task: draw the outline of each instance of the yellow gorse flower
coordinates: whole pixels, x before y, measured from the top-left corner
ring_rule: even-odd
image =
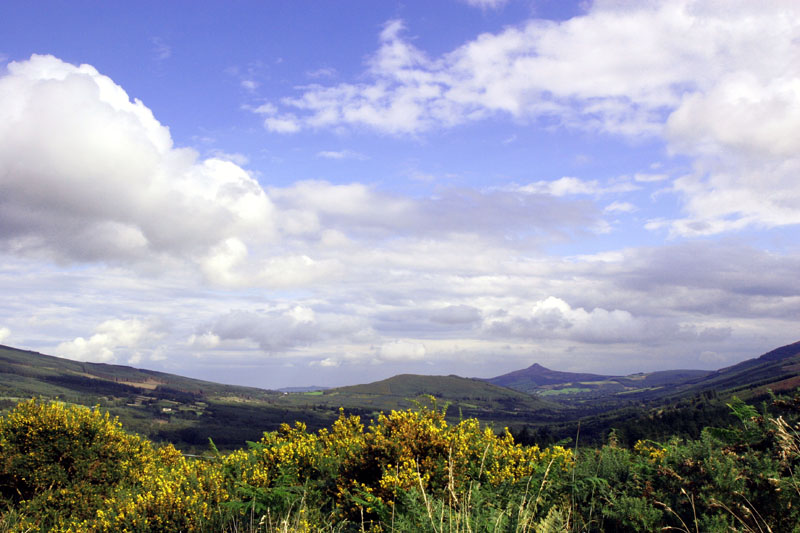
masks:
[[[572,451],[559,447],[543,449],[516,444],[507,428],[500,434],[472,419],[449,425],[441,411],[426,409],[383,412],[365,426],[360,417],[341,413],[330,428],[310,433],[304,423],[283,424],[278,431],[268,432],[248,449],[217,456],[214,460],[189,460],[171,445],[159,446],[123,431],[118,421],[97,409],[36,401],[22,402],[0,422],[1,475],[12,482],[18,495],[16,503],[26,525],[39,530],[46,524],[51,531],[206,531],[209,523],[223,524],[227,503],[242,505],[259,496],[270,502],[270,492],[314,483],[322,495],[334,504],[332,519],[368,520],[395,505],[405,491],[421,491],[436,497],[454,498],[475,483],[495,486],[523,481],[546,471],[568,470],[573,463]],[[299,514],[294,527],[301,531],[312,531],[306,514]],[[36,509],[51,509],[52,515],[37,515]],[[381,527],[373,521],[370,526],[376,531]]]

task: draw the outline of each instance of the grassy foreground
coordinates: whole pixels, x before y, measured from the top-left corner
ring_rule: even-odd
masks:
[[[785,532],[800,531],[800,481],[796,474],[800,457],[800,397],[774,399],[767,414],[735,400],[730,406],[739,421],[734,427],[704,430],[698,440],[640,441],[631,448],[621,446],[612,434],[601,448],[520,446],[507,431],[499,435],[470,418],[451,425],[435,407],[392,412],[365,423],[358,417],[342,414],[330,428],[310,433],[303,424],[287,425],[245,448],[224,455],[212,449],[205,457],[185,457],[171,445],[159,446],[123,430],[118,421],[97,409],[31,400],[22,402],[0,421],[0,531],[127,531],[286,532],[290,531],[455,532],[503,531],[560,532],[583,531]]]

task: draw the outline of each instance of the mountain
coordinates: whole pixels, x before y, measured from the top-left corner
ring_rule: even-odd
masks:
[[[490,383],[501,386],[525,392],[534,392],[548,385],[569,384],[583,382],[603,381],[613,377],[586,373],[574,373],[557,371],[551,370],[536,363],[527,368],[515,371],[499,376],[484,380]]]
[[[349,413],[373,418],[379,412],[430,404],[430,396],[436,397],[436,408],[446,407],[449,420],[475,417],[498,428],[508,426],[541,443],[575,437],[577,427],[582,439],[602,440],[611,428],[621,428],[627,439],[660,438],[675,434],[696,436],[701,428],[728,415],[726,404],[733,394],[755,402],[769,390],[786,391],[800,387],[800,341],[717,371],[678,370],[615,376],[554,371],[538,365],[486,380],[449,376],[400,375],[372,383],[331,389],[282,392],[220,384],[126,366],[74,361],[0,345],[0,410],[7,411],[20,399],[34,397],[92,406],[97,405],[119,417],[126,428],[157,440],[172,442],[184,449],[206,449],[209,437],[222,449],[238,448],[287,422],[302,421],[312,430],[331,425],[342,407]]]
[[[277,389],[279,392],[286,393],[301,393],[321,391],[330,389],[330,387],[322,386],[318,386],[313,385],[309,386],[303,386],[285,387]]]
[[[718,392],[737,393],[742,397],[746,397],[765,392],[767,388],[775,392],[793,390],[800,387],[800,341],[775,349],[760,356],[710,373],[706,376],[687,383],[687,391],[693,391],[700,392],[710,390],[714,390]]]
[[[673,370],[631,374],[623,376],[611,376],[583,373],[562,372],[548,369],[538,364],[485,380],[495,385],[503,386],[568,405],[593,404],[599,408],[608,408],[636,401],[666,401],[682,397],[696,395],[711,391],[718,395],[738,395],[745,398],[764,393],[768,389],[778,392],[792,390],[800,386],[800,341],[773,350],[755,358],[716,371],[694,370]]]
[[[650,393],[660,390],[665,390],[678,385],[707,376],[711,371],[695,370],[674,370],[632,374],[624,376],[600,375],[596,374],[555,371],[542,366],[537,363],[527,368],[484,380],[490,383],[511,388],[519,391],[537,395],[563,403],[576,403],[592,401],[602,398],[620,397],[624,395]]]
[[[258,440],[265,430],[273,430],[285,421],[304,420],[311,428],[329,425],[338,414],[332,410],[319,412],[281,403],[282,393],[255,388],[226,385],[159,372],[118,365],[80,362],[0,345],[0,409],[9,410],[18,400],[32,397],[100,407],[119,417],[126,429],[143,434],[157,441],[162,440],[173,442],[185,448],[197,447],[207,448],[209,436],[221,448],[238,448],[248,440]]]
[[[169,391],[202,396],[259,397],[275,393],[257,388],[227,385],[184,377],[177,375],[119,365],[76,361],[0,345],[0,395],[11,392],[29,395],[69,395],[79,391],[97,395],[121,393],[146,393],[150,391]]]
[[[170,441],[186,449],[207,447],[209,436],[221,449],[241,447],[248,440],[257,441],[263,432],[277,429],[282,423],[305,422],[310,430],[328,426],[338,417],[341,406],[349,413],[370,417],[381,411],[405,409],[430,402],[426,395],[436,396],[439,409],[448,406],[448,418],[454,422],[460,417],[475,417],[498,426],[549,419],[559,407],[527,394],[476,380],[452,376],[424,376],[402,375],[375,383],[335,389],[297,388],[291,391],[275,391],[221,384],[120,365],[80,362],[0,345],[0,409],[8,410],[20,399],[35,397],[92,406],[98,405],[120,418],[126,428],[157,440]]]

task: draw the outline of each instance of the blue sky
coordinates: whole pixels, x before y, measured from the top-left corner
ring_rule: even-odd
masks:
[[[795,2],[598,2],[456,0],[437,2],[140,2],[134,7],[109,2],[5,2],[0,8],[0,284],[7,303],[0,311],[0,343],[80,360],[128,364],[218,381],[267,387],[352,384],[408,372],[489,377],[538,362],[555,369],[621,373],[671,368],[719,368],[798,339],[800,312],[800,186],[800,11]]]

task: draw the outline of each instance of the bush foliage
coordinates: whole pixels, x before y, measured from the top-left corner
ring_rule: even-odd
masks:
[[[97,409],[31,400],[19,403],[0,423],[0,491],[2,507],[1,531],[120,531],[143,532],[170,531],[429,531],[433,532],[524,531],[538,532],[675,530],[688,532],[767,531],[800,531],[800,479],[795,475],[800,461],[800,399],[775,398],[771,415],[736,400],[730,404],[738,424],[724,428],[707,428],[697,440],[637,441],[633,447],[622,446],[613,431],[602,448],[539,447],[518,445],[507,430],[498,434],[471,418],[451,425],[435,407],[390,412],[366,423],[343,412],[330,428],[310,433],[303,424],[285,425],[243,449],[221,455],[213,446],[206,457],[186,457],[171,445],[159,446],[124,431],[118,421]]]

